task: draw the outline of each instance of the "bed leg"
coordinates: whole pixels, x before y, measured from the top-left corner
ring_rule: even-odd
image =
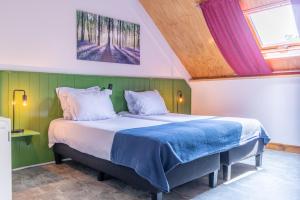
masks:
[[[162,200],[163,198],[163,193],[161,192],[157,192],[159,193],[151,193],[151,200]]]
[[[261,167],[262,165],[262,154],[259,154],[255,156],[255,166],[257,167]]]
[[[103,172],[98,172],[97,179],[99,181],[104,181],[112,178],[110,175],[106,174]]]
[[[54,153],[55,164],[58,164],[56,165],[61,164],[62,164],[62,156],[59,154],[55,152]]]
[[[218,170],[215,171],[209,174],[209,185],[212,189],[213,188],[217,186],[218,174]]]
[[[223,165],[223,180],[225,181],[229,181],[231,178],[231,170],[232,166],[230,165]]]
[[[100,181],[104,181],[105,179],[105,173],[101,172],[99,172],[97,176],[97,180]]]

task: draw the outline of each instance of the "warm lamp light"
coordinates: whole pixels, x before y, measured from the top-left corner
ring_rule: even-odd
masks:
[[[27,106],[27,96],[25,90],[24,90],[17,89],[13,91],[13,103],[12,101],[13,109],[13,128],[11,132],[14,133],[20,133],[24,132],[24,129],[15,129],[15,113],[16,99],[15,101],[16,94],[17,92],[21,92],[23,93],[22,98],[22,104],[23,106]]]
[[[183,101],[183,97],[181,95],[178,100],[179,103],[182,103]]]
[[[177,93],[177,113],[179,110],[179,104],[182,104],[184,100],[182,91],[180,89]]]
[[[27,106],[27,95],[25,93],[22,97],[23,104],[22,102],[23,106]],[[25,92],[25,91],[24,90],[24,92]]]

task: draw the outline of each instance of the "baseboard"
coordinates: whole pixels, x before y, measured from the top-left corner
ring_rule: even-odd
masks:
[[[33,165],[23,167],[12,169],[12,171],[16,171],[25,169],[35,167],[47,165],[56,163],[54,162],[56,161],[50,161],[52,162],[41,163]],[[68,161],[72,159],[69,158],[65,158],[67,159],[63,159],[63,161]]]
[[[289,145],[285,144],[273,143],[269,143],[266,147],[266,148],[274,150],[289,152],[294,153],[300,154],[300,146]]]

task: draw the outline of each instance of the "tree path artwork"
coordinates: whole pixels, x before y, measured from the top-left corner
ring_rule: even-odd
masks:
[[[77,10],[77,59],[84,60],[106,62],[140,65],[140,25],[115,19]]]

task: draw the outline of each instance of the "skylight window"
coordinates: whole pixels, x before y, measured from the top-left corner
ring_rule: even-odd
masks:
[[[296,19],[295,15],[295,11],[292,5],[288,3],[285,4],[273,6],[269,8],[265,8],[256,10],[248,13],[248,19],[252,28],[253,32],[254,32],[262,50],[267,49],[288,49],[289,47],[300,46],[300,27],[297,27],[297,21],[295,21],[300,19]]]

